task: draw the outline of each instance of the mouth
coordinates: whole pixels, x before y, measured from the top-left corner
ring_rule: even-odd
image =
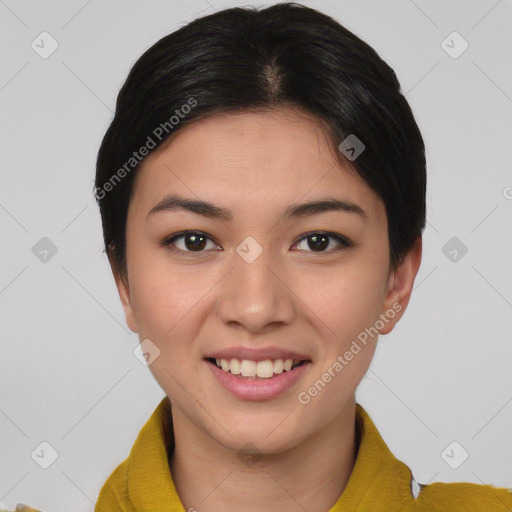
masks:
[[[248,359],[232,358],[227,359],[208,357],[204,360],[224,372],[242,380],[268,380],[284,373],[289,373],[306,364],[312,361],[308,359],[268,359],[257,361]]]
[[[286,391],[291,392],[301,379],[305,379],[310,371],[313,364],[313,358],[307,353],[302,353],[277,346],[261,346],[256,348],[241,345],[224,348],[203,355],[204,363],[216,382],[237,399],[248,400],[268,400],[276,398],[281,395],[290,396]]]
[[[308,373],[312,365],[312,361],[308,359],[264,359],[256,361],[252,359],[239,359],[234,357],[230,359],[206,357],[204,361],[215,381],[237,399],[253,401],[258,401],[275,399],[287,391],[291,391]]]

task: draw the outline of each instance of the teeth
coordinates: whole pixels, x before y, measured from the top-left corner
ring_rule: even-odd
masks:
[[[237,375],[241,373],[241,364],[239,360],[234,358],[232,359],[231,360],[229,366],[230,370],[233,375]]]
[[[282,359],[279,359],[274,361],[274,366],[273,371],[275,374],[279,374],[283,372],[284,367],[284,363]]]
[[[286,359],[266,360],[257,362],[249,360],[242,360],[235,358],[229,360],[228,359],[215,359],[217,367],[221,368],[225,372],[230,372],[234,375],[241,375],[244,377],[251,377],[270,378],[275,374],[280,374],[284,371],[290,371],[293,367],[301,362],[301,360]]]
[[[258,377],[264,378],[268,378],[272,377],[273,373],[273,364],[271,360],[264,360],[266,361],[261,361],[257,363],[257,369],[256,373]]]
[[[258,364],[253,361],[247,360],[242,360],[240,366],[240,368],[242,376],[247,377],[253,377],[257,375],[257,365]]]

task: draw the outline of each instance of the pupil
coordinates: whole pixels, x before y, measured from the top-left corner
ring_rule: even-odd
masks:
[[[200,250],[204,249],[205,243],[205,237],[201,235],[193,234],[189,234],[185,239],[187,248],[191,250]],[[315,235],[308,238],[308,244],[311,249],[325,249],[328,245],[328,237],[321,235],[319,236]]]
[[[312,241],[313,241],[313,245],[309,242],[308,243],[309,247],[312,249],[319,249],[317,248],[323,249],[327,247],[328,245],[328,237],[321,235],[319,236],[316,235],[309,237],[309,241]]]
[[[187,249],[196,250],[200,250],[204,248],[205,242],[205,237],[201,235],[193,234],[189,234],[185,239]],[[192,243],[187,243],[192,240]]]

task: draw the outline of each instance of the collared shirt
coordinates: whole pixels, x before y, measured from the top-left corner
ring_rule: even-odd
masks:
[[[409,468],[392,455],[369,416],[360,404],[356,404],[356,429],[359,446],[355,464],[346,486],[338,500],[327,512],[409,512],[460,511],[473,512],[480,511],[499,512],[512,511],[512,491],[494,486],[465,483],[437,483],[422,485],[415,481]],[[170,405],[166,396],[156,408],[139,433],[128,457],[116,467],[101,489],[94,512],[187,512],[181,502],[173,481],[167,458],[175,446],[171,422],[169,426],[166,409]]]

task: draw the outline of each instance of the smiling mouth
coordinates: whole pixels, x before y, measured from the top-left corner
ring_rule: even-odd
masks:
[[[269,359],[257,362],[250,360],[233,358],[231,359],[224,359],[206,358],[205,360],[223,371],[241,379],[267,380],[283,373],[292,371],[306,363],[310,362],[310,360],[287,359]]]

